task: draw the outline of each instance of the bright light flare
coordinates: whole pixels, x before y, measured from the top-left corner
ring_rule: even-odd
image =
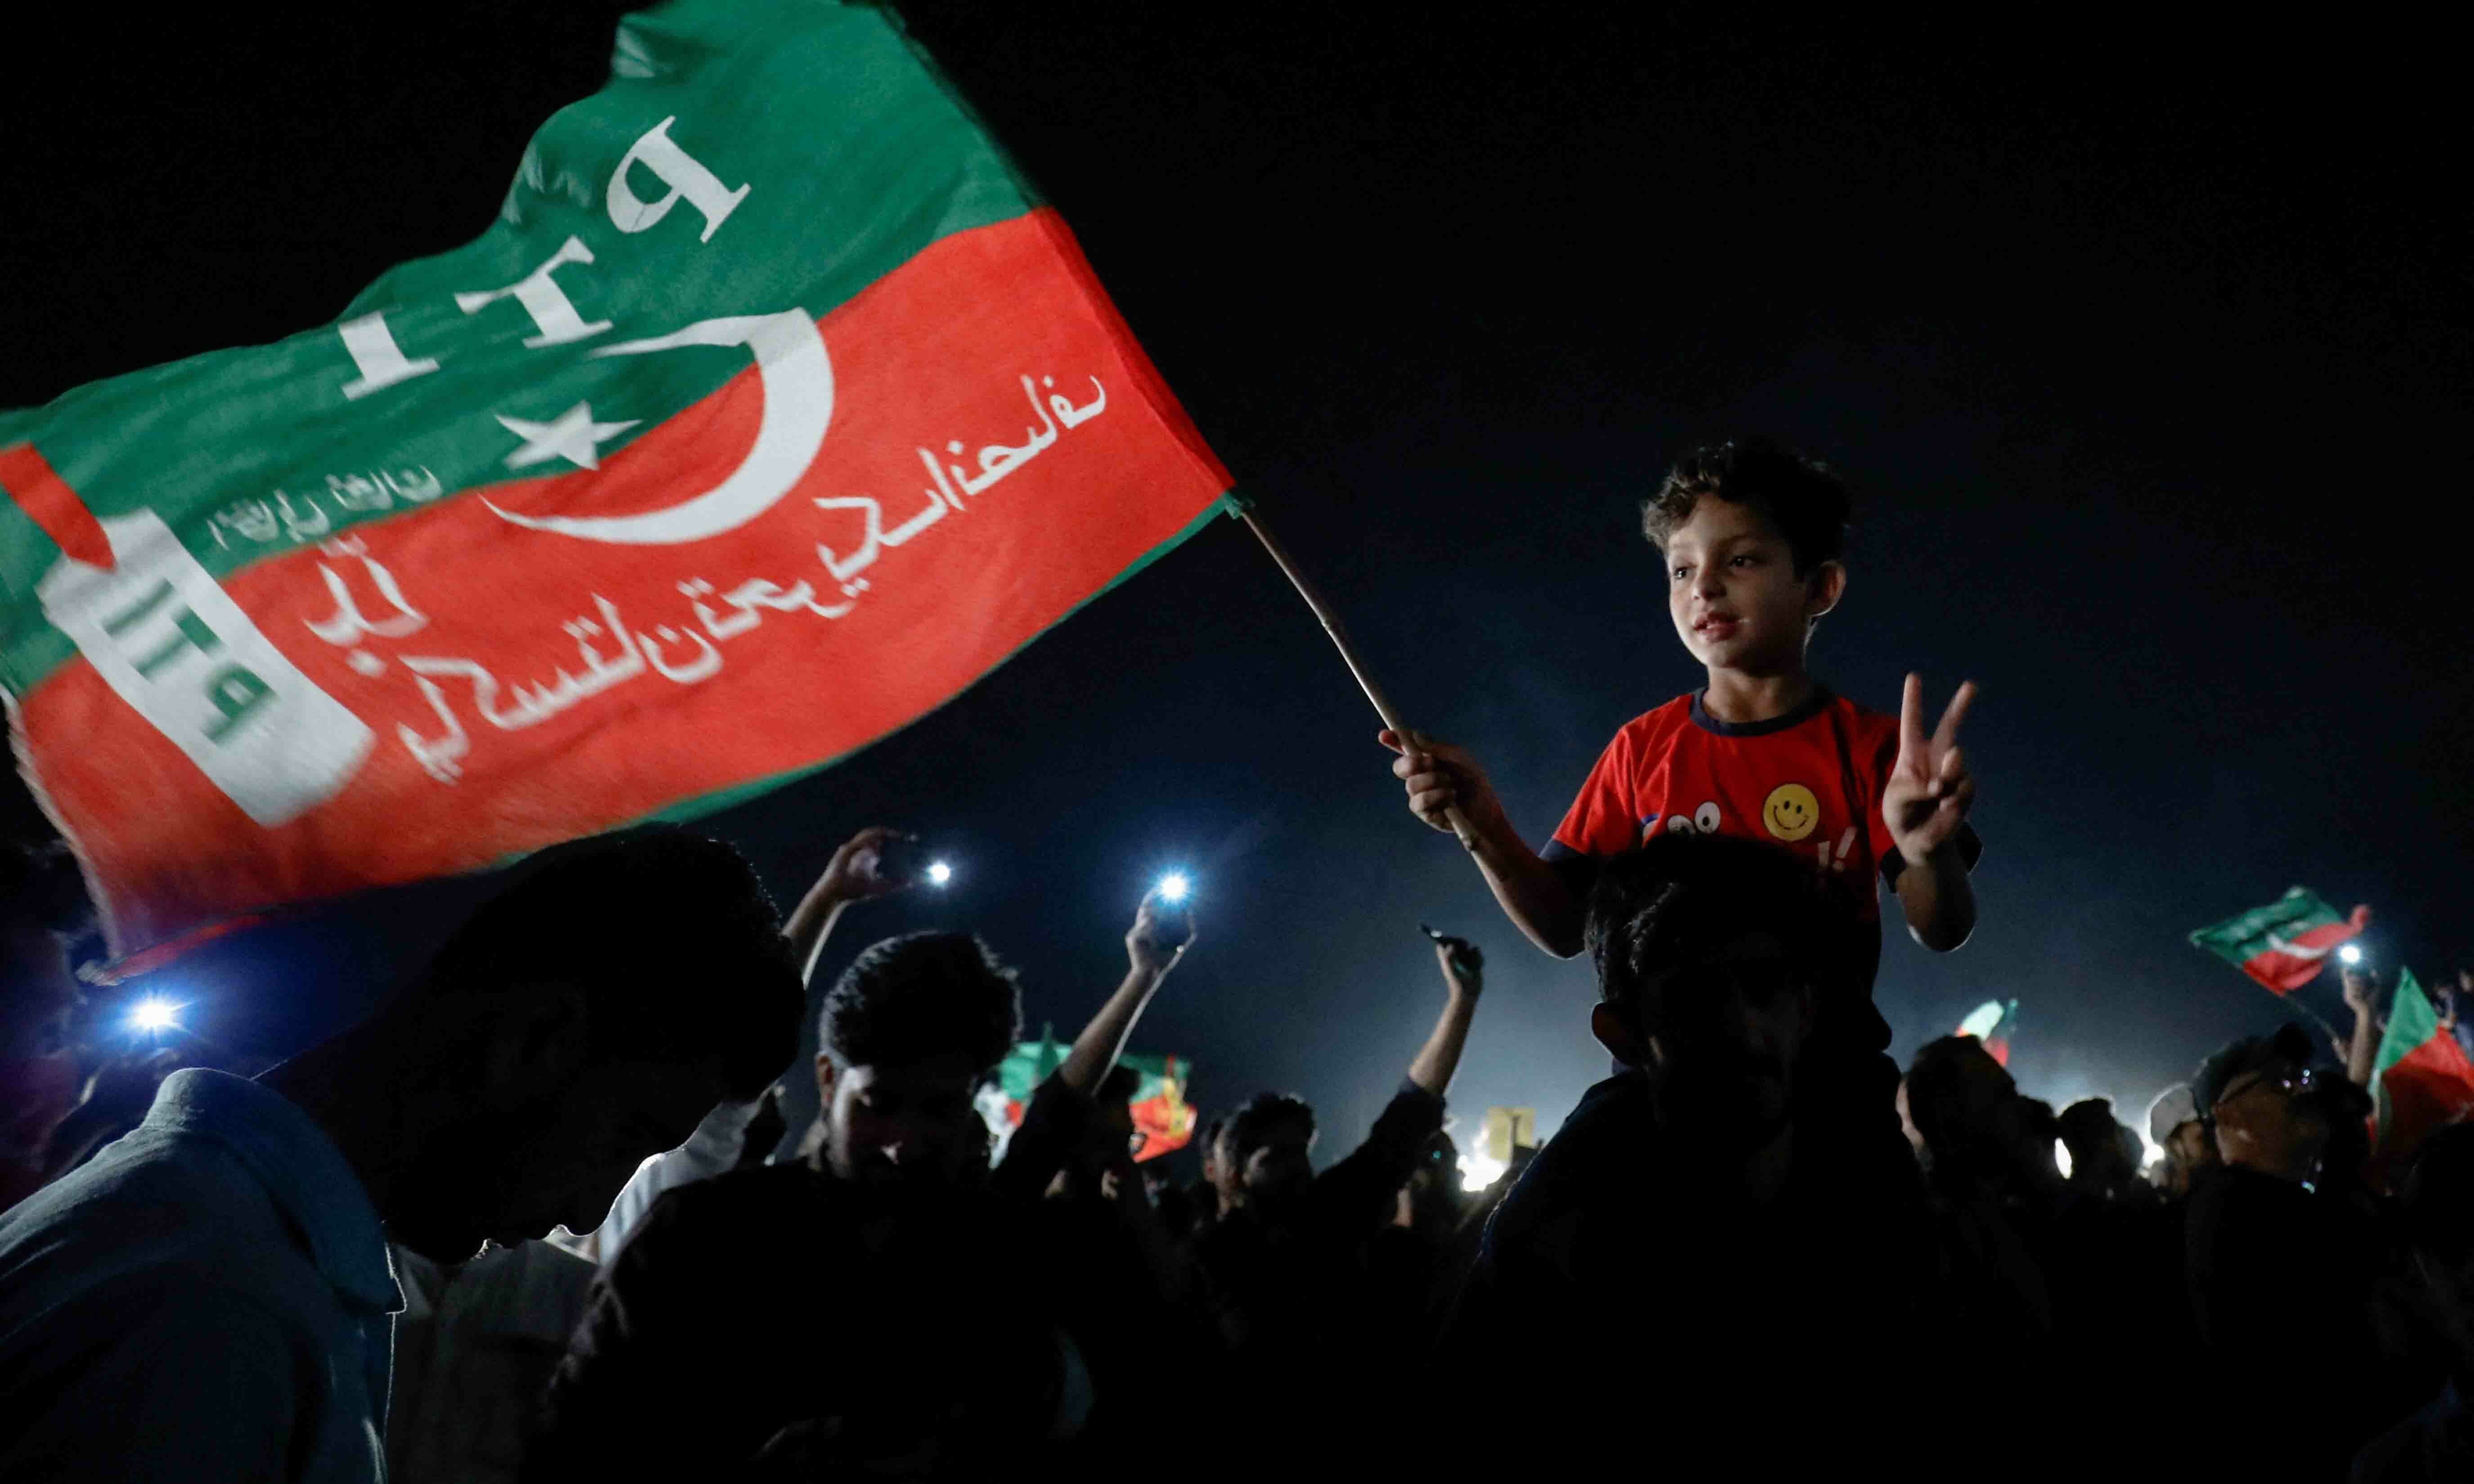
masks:
[[[2057,1137],[2054,1142],[2054,1156],[2059,1174],[2066,1180],[2071,1177],[2073,1170],[2073,1161],[2068,1149],[2063,1140]]]
[[[2364,956],[2359,945],[2348,944],[2339,948],[2339,956],[2341,962],[2348,966],[2358,965]]]
[[[954,874],[952,866],[942,860],[932,862],[927,869],[927,879],[931,884],[940,887],[949,884]]]
[[[158,997],[147,997],[133,1007],[129,1018],[132,1028],[142,1032],[155,1032],[178,1028],[177,1013],[181,1007]]]
[[[1187,898],[1191,884],[1185,874],[1174,873],[1161,877],[1156,889],[1159,899],[1171,904],[1180,903]]]
[[[1496,1160],[1481,1152],[1472,1151],[1459,1155],[1457,1164],[1463,1178],[1465,1192],[1474,1193],[1486,1189],[1505,1175],[1509,1167],[1506,1161]]]

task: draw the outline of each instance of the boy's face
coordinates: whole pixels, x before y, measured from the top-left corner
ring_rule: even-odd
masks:
[[[1835,583],[1797,578],[1789,544],[1765,516],[1752,507],[1716,497],[1703,497],[1670,537],[1663,554],[1670,615],[1686,649],[1707,667],[1757,674],[1778,674],[1800,667],[1810,622],[1835,601]],[[1834,575],[1836,563],[1826,563],[1812,578]]]

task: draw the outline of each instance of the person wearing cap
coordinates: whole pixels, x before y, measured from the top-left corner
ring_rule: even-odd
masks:
[[[2185,1272],[2200,1344],[2199,1370],[2219,1415],[2274,1419],[2274,1425],[2224,1429],[2227,1443],[2266,1477],[2340,1477],[2353,1452],[2431,1387],[2407,1382],[2375,1312],[2388,1269],[2384,1246],[2372,1222],[2344,1203],[2316,1199],[2309,1187],[2330,1135],[2321,1102],[2312,1096],[2311,1038],[2291,1022],[2272,1036],[2240,1038],[2205,1060],[2192,1082],[2194,1100],[2221,1162],[2193,1174],[2185,1220]],[[2310,1405],[2283,1405],[2300,1386],[2308,1391]]]
[[[2195,1173],[2219,1162],[2215,1146],[2201,1120],[2195,1097],[2190,1083],[2176,1083],[2161,1091],[2148,1108],[2147,1120],[2149,1140],[2164,1150],[2165,1158],[2158,1175],[2158,1185],[2170,1196],[2177,1200],[2188,1195]]]
[[[2318,1103],[2305,1096],[2313,1083],[2310,1040],[2299,1026],[2289,1023],[2272,1036],[2241,1038],[2204,1061],[2193,1082],[2194,1098],[2223,1165],[2298,1185],[2313,1177],[2329,1134]]]

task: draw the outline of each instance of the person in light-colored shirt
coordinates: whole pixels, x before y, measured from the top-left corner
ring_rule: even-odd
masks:
[[[388,1474],[393,1484],[504,1484],[518,1477],[539,1398],[585,1310],[595,1269],[591,1262],[537,1239],[506,1247],[492,1246],[463,1264],[439,1264],[400,1246],[392,1252],[405,1300],[396,1335],[395,1388],[387,1433]]]
[[[394,1388],[386,1439],[392,1484],[510,1484],[518,1477],[540,1398],[585,1311],[597,1263],[614,1255],[664,1191],[724,1172],[740,1162],[749,1125],[764,1103],[763,1099],[718,1103],[680,1147],[645,1159],[616,1199],[598,1229],[579,1236],[561,1225],[546,1239],[486,1247],[465,1263],[438,1263],[400,1246],[391,1251],[405,1304],[397,1323]]]
[[[196,1068],[169,1077],[139,1129],[0,1217],[0,1477],[64,1481],[382,1480],[395,1317],[405,1304],[387,1254],[390,1238],[430,1263],[462,1263],[490,1239],[508,1245],[601,1213],[646,1154],[677,1144],[715,1101],[757,1096],[793,1054],[801,996],[773,906],[745,861],[721,844],[662,829],[560,850],[457,930],[423,975],[356,1027],[252,1081]]]

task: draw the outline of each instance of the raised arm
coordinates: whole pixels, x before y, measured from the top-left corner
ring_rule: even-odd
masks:
[[[1429,1037],[1411,1064],[1408,1075],[1412,1084],[1440,1098],[1444,1094],[1461,1058],[1482,986],[1483,956],[1473,944],[1455,938],[1438,942],[1436,953],[1447,989],[1446,1002]]]
[[[1194,932],[1190,915],[1163,910],[1154,893],[1145,896],[1125,941],[1129,960],[1129,972],[1077,1038],[1067,1056],[1055,1074],[1057,1081],[1087,1097],[1114,1065],[1134,1024],[1158,987],[1193,942]]]
[[[2352,1034],[2342,1050],[2348,1078],[2359,1086],[2370,1087],[2381,1035],[2376,1009],[2376,981],[2364,969],[2348,967],[2341,969],[2342,997],[2355,1016]]]
[[[1445,810],[1457,802],[1472,828],[1477,842],[1470,853],[1506,916],[1538,946],[1562,959],[1575,956],[1583,946],[1584,908],[1565,876],[1525,843],[1512,825],[1483,770],[1465,749],[1433,741],[1415,730],[1405,737],[1387,730],[1377,739],[1397,754],[1392,769],[1403,781],[1412,812],[1435,829],[1449,830]]]
[[[901,832],[882,826],[861,830],[841,846],[783,927],[791,945],[794,963],[804,982],[813,973],[823,946],[841,912],[852,902],[890,895],[907,889],[913,883],[888,874],[885,857],[885,846],[901,836]]]
[[[1366,1234],[1381,1225],[1395,1209],[1396,1194],[1443,1123],[1443,1092],[1457,1067],[1482,984],[1482,958],[1475,946],[1454,937],[1440,941],[1436,953],[1447,986],[1446,1003],[1427,1040],[1410,1065],[1407,1079],[1386,1106],[1363,1144],[1314,1178],[1310,1219],[1340,1231]]]
[[[1194,940],[1191,920],[1183,913],[1163,910],[1152,895],[1145,897],[1126,940],[1130,971],[1078,1036],[1062,1064],[1034,1092],[993,1177],[993,1188],[1007,1198],[1034,1198],[1081,1143],[1094,1113],[1092,1098],[1119,1056],[1131,1030],[1155,991]]]

